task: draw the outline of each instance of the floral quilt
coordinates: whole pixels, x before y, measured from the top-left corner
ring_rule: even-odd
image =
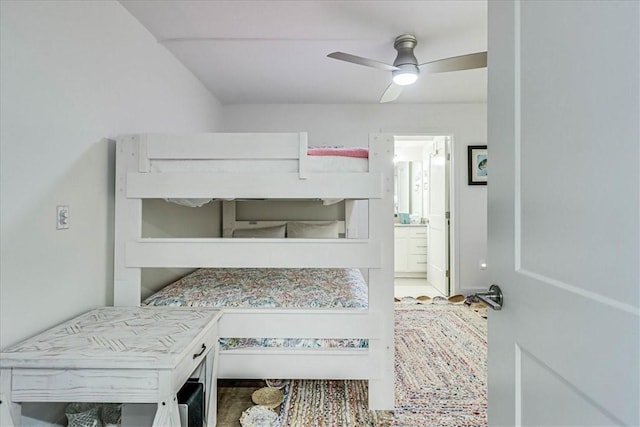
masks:
[[[220,269],[202,268],[167,286],[143,301],[144,305],[161,306],[179,306],[237,308],[247,307],[266,308],[367,308],[368,302],[367,285],[359,269],[320,269],[312,268],[290,269],[250,268],[226,268]],[[251,347],[308,348],[368,348],[368,339],[301,339],[279,338],[220,338],[221,350],[237,349]]]
[[[290,269],[252,268],[224,268],[220,269],[202,268],[167,286],[143,301],[143,304],[155,306],[182,306],[236,308],[249,307],[272,308],[278,307],[287,308],[367,308],[368,302],[367,285],[358,269],[328,269],[312,268]]]

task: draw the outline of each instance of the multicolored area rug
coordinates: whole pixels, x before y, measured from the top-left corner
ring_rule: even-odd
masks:
[[[365,381],[330,381],[294,380],[288,387],[279,419],[281,427],[309,427],[358,426],[449,427],[486,426],[487,387],[486,382],[486,319],[475,311],[463,305],[414,305],[396,304],[395,315],[395,341],[396,407],[394,413],[367,410],[367,387]]]
[[[371,411],[367,409],[368,396],[367,383],[363,381],[325,380],[293,380],[286,391],[285,400],[282,406],[279,426],[284,427],[373,427],[390,426],[392,417],[391,413],[379,411]]]
[[[429,305],[425,306],[398,307],[395,312],[396,382],[396,407],[393,426],[483,426],[487,425],[486,412],[487,399],[486,368],[487,353],[486,336],[486,319],[476,312],[463,305]]]

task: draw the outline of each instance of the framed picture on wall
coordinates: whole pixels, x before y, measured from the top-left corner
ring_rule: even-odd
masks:
[[[487,185],[487,145],[475,145],[473,146],[468,146],[468,185]]]

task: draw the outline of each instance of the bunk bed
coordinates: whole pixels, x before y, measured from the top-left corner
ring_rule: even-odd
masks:
[[[338,302],[306,305],[295,301],[287,291],[282,302],[263,304],[222,304],[224,314],[220,322],[221,349],[218,367],[218,378],[265,378],[360,379],[369,381],[369,409],[394,409],[393,281],[393,142],[383,134],[371,134],[367,150],[349,149],[346,161],[332,148],[308,148],[306,133],[210,133],[193,135],[163,134],[128,135],[118,138],[116,145],[116,181],[114,306],[155,305],[205,305],[184,299],[184,282],[194,277],[201,287],[204,275],[220,273],[226,277],[236,273],[243,277],[273,272],[283,277],[319,277],[319,281],[336,283],[319,274],[347,275],[347,282],[356,284],[351,296],[334,298]],[[211,200],[222,200],[221,238],[142,238],[142,200],[158,198],[192,206],[199,206]],[[236,201],[254,199],[321,200],[326,204],[344,201],[345,220],[326,223],[287,221],[264,222],[236,220]],[[141,272],[143,268],[196,268],[192,274],[146,299],[141,298]],[[365,201],[367,230],[363,233],[354,216],[356,201]],[[337,235],[309,234],[298,231],[331,224]],[[275,341],[281,345],[264,345],[265,340]],[[293,340],[294,344],[281,344]]]

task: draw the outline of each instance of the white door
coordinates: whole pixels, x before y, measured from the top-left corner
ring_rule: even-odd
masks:
[[[640,222],[639,199],[640,179],[639,82],[640,76],[639,1],[489,1],[488,127],[489,163],[488,202],[488,258],[491,282],[500,285],[504,294],[503,310],[489,312],[489,426],[640,426],[640,295]]]
[[[449,295],[449,225],[448,174],[447,160],[448,156],[448,145],[445,137],[437,137],[433,143],[433,149],[429,156],[429,165],[428,169],[429,179],[429,202],[427,206],[428,239],[427,248],[427,281],[444,295]]]

